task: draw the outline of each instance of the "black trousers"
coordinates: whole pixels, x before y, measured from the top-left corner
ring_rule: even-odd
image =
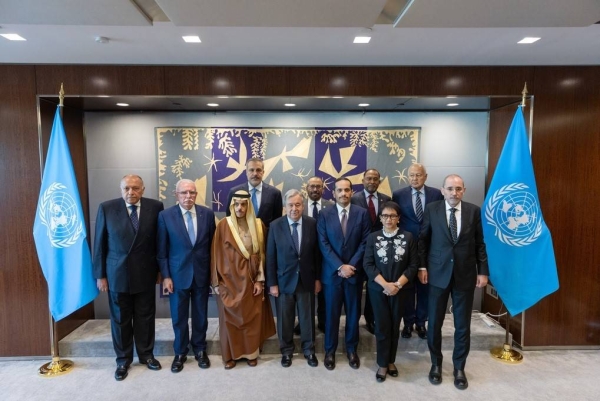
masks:
[[[446,288],[441,288],[429,285],[429,314],[428,343],[432,364],[438,366],[442,366],[443,356],[441,350],[442,337],[441,333],[448,301],[448,297],[452,296],[454,323],[455,330],[454,335],[453,363],[454,369],[464,370],[466,362],[470,349],[470,331],[471,317],[474,295],[474,288],[466,291],[459,291],[454,288],[454,279],[451,279],[449,286]]]
[[[155,357],[153,353],[155,338],[155,313],[156,309],[155,300],[155,289],[133,294],[109,291],[109,305],[111,320],[111,331],[114,349],[117,357],[116,359],[117,365],[128,365],[132,363],[133,359],[133,346],[135,341],[135,346],[138,357],[141,362],[145,362],[149,358]]]
[[[315,353],[314,341],[315,337],[314,312],[314,293],[305,290],[300,280],[298,280],[298,284],[293,294],[286,294],[280,293],[276,300],[277,322],[277,329],[281,351],[282,355],[286,355],[291,356],[294,351],[293,333],[296,308],[298,312],[298,320],[300,325],[302,350],[304,355],[309,355]]]
[[[373,312],[375,323],[375,332],[377,352],[377,363],[379,367],[388,367],[388,365],[395,362],[400,332],[400,322],[404,311],[406,298],[409,291],[408,289],[402,289],[394,296],[388,296],[383,293],[383,288],[376,283],[369,284],[370,299],[373,308]]]

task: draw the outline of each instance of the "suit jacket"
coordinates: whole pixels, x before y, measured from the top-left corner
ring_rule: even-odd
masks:
[[[446,201],[438,201],[429,204],[425,209],[423,222],[420,233],[418,245],[418,250],[420,262],[420,267],[427,267],[429,284],[441,288],[447,288],[452,277],[454,277],[454,288],[464,291],[475,289],[477,275],[489,275],[487,255],[483,235],[480,207],[466,202],[461,202],[461,228],[457,243],[453,243],[449,229],[446,214]]]
[[[371,220],[366,209],[356,206],[351,206],[348,215],[346,236],[343,235],[337,207],[331,207],[323,210],[320,214],[317,223],[319,245],[322,255],[322,264],[321,281],[325,284],[340,284],[343,280],[349,280],[352,284],[356,284],[358,280],[362,280],[364,274],[362,264],[366,241],[371,231]],[[343,264],[349,264],[356,268],[355,275],[347,279],[342,278],[338,276],[338,268]]]
[[[124,200],[120,198],[104,202],[99,207],[96,222],[93,264],[95,279],[108,278],[109,290],[114,292],[137,293],[154,289],[158,273],[158,266],[156,258],[157,248],[157,227],[158,215],[164,208],[162,202],[142,197],[141,201],[139,219],[139,227],[136,234],[133,228]]]
[[[300,275],[304,289],[314,292],[315,280],[320,280],[321,266],[321,256],[318,246],[317,225],[316,220],[308,216],[302,216],[302,233],[300,241],[300,253],[298,254],[292,240],[288,217],[284,216],[273,221],[269,230],[267,246],[267,287],[278,285],[280,293],[293,294],[296,288]]]
[[[321,198],[321,208],[320,212],[321,212],[325,209],[330,207],[335,206],[335,202],[325,199]],[[312,209],[312,205],[313,201],[311,199],[307,199],[304,203],[304,210],[303,214],[307,216],[308,216],[309,211],[308,210],[309,208]]]
[[[384,203],[391,200],[390,197],[379,192],[377,192],[378,206],[378,210],[376,211],[377,217],[371,225],[371,233],[382,229],[383,226],[379,217],[381,214],[383,202]],[[351,204],[359,206],[367,209],[367,213],[369,217],[369,221],[371,221],[368,212],[368,201],[365,195],[364,190],[356,193],[351,197]]]
[[[414,210],[413,203],[412,187],[408,186],[395,191],[393,193],[392,200],[400,206],[401,212],[399,226],[401,231],[408,231],[413,234],[415,242],[419,235],[421,223],[417,218]],[[435,201],[444,200],[444,198],[439,189],[426,186],[423,186],[422,190],[425,195],[425,203],[423,206],[423,211],[428,204]]]
[[[399,230],[395,237],[389,238],[384,236],[381,230],[370,234],[366,244],[363,265],[365,272],[368,277],[368,287],[376,291],[382,291],[382,286],[374,281],[380,273],[387,282],[395,282],[404,274],[409,280],[407,284],[403,286],[403,289],[411,288],[414,284],[413,278],[416,276],[418,269],[418,262],[417,243],[410,232],[403,231]]]
[[[174,289],[189,289],[192,285],[192,279],[199,288],[210,286],[211,243],[216,228],[214,212],[203,206],[195,205],[197,231],[195,244],[191,243],[180,207],[176,205],[161,212],[158,218],[158,253],[157,258],[162,277],[173,279]]]
[[[259,212],[257,217],[260,218],[268,229],[272,221],[282,216],[283,204],[281,191],[278,189],[263,182],[262,185],[261,201],[259,207]],[[248,181],[242,184],[231,188],[228,195],[226,215],[229,216],[230,214],[229,206],[234,193],[238,190],[243,190],[248,191]]]

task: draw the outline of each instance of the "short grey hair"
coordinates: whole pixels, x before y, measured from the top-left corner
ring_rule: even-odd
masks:
[[[302,194],[299,190],[295,189],[289,189],[285,194],[283,200],[283,205],[284,207],[287,203],[288,199],[297,195],[303,196],[302,195]]]
[[[180,185],[180,184],[185,183],[190,183],[194,185],[195,187],[195,182],[189,179],[181,179],[176,183],[175,188],[175,190],[176,192]]]

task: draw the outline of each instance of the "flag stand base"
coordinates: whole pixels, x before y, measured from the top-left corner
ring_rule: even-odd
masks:
[[[504,344],[503,347],[496,347],[491,349],[490,353],[493,358],[498,361],[510,364],[518,364],[522,362],[523,358],[522,354],[515,350],[511,348],[510,344]]]
[[[52,377],[62,375],[67,373],[71,371],[74,365],[72,361],[64,359],[62,360],[58,357],[53,357],[52,362],[47,363],[40,367],[38,372],[40,376],[47,377]]]

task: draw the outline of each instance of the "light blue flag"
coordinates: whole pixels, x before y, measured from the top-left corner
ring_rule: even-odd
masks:
[[[57,108],[52,129],[33,230],[34,238],[41,267],[48,284],[49,306],[53,317],[57,321],[67,316],[95,299],[98,292],[93,274],[89,247],[86,239],[87,233],[76,180],[69,149],[58,107]]]
[[[489,263],[490,279],[509,312],[513,316],[522,312],[559,288],[557,271],[551,235],[543,219],[541,211],[522,110],[519,106],[512,122],[482,209],[482,216]]]

